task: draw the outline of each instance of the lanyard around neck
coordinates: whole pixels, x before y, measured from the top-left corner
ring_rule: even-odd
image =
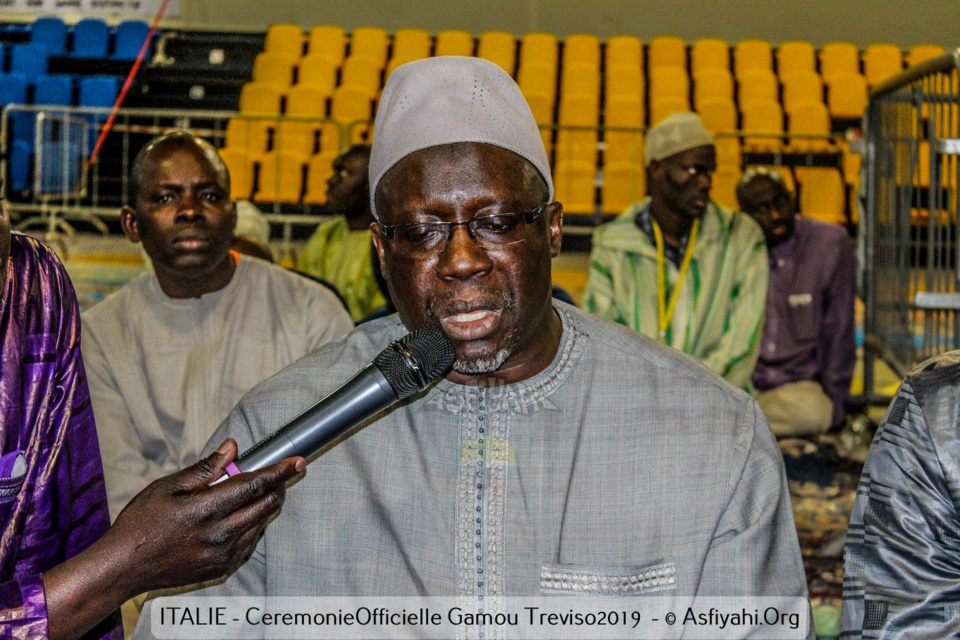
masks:
[[[677,281],[670,297],[669,306],[666,301],[665,266],[665,246],[661,230],[657,222],[650,216],[656,241],[658,273],[657,281],[658,303],[658,334],[661,342],[665,342],[667,329],[670,325],[679,297],[679,293],[683,283],[691,261],[695,245],[700,222],[699,218],[695,220],[692,225],[689,238],[679,272]]]

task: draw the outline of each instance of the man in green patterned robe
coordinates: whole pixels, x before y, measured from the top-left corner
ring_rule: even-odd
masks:
[[[729,210],[710,200],[711,175],[717,167],[713,140],[694,113],[673,114],[647,133],[646,152],[650,197],[629,207],[622,215],[594,232],[588,283],[584,296],[584,307],[591,313],[624,325],[689,354],[739,388],[747,388],[758,356],[764,316],[768,270],[766,245],[760,228],[749,216]]]

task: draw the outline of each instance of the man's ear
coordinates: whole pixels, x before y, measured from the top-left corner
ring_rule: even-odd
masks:
[[[379,223],[375,222],[370,224],[371,236],[377,256],[379,261],[381,274],[383,274],[385,280],[387,272],[385,265],[385,259],[383,239],[380,233]]]
[[[550,239],[551,257],[557,257],[560,252],[562,240],[563,214],[563,208],[562,203],[555,201],[549,205],[547,211],[549,216],[548,221],[548,227],[550,235]]]
[[[134,243],[139,243],[140,239],[136,212],[131,206],[124,206],[121,211],[120,218],[121,227],[128,240]]]

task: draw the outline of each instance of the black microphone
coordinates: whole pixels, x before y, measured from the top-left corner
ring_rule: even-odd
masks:
[[[456,357],[453,345],[439,326],[429,326],[408,334],[392,343],[369,364],[336,390],[260,441],[227,466],[225,475],[220,477],[214,484],[239,473],[260,469],[292,456],[309,457],[362,421],[426,388],[431,382],[448,371]]]

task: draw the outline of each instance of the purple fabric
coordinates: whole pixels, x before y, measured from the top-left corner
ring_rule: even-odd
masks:
[[[766,314],[759,359],[752,378],[753,386],[762,392],[788,383],[809,380],[818,382],[833,403],[833,424],[841,423],[845,414],[844,403],[848,396],[855,363],[854,305],[855,295],[855,261],[847,233],[838,226],[798,216],[795,234],[769,252],[770,267]]]
[[[14,233],[0,305],[0,455],[22,450],[28,466],[20,488],[15,486],[0,499],[0,638],[47,637],[47,614],[41,574],[87,548],[107,530],[109,522],[98,443],[80,349],[79,312],[72,287],[61,264],[51,250],[32,238]],[[90,637],[123,638],[119,612],[92,631]]]

